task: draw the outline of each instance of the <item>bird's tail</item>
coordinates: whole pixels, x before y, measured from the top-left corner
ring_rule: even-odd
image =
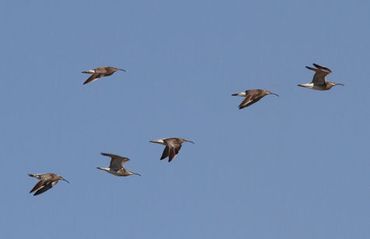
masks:
[[[232,96],[244,96],[247,94],[244,92],[240,92],[236,93],[233,93]]]
[[[33,177],[39,179],[40,177],[40,175],[39,174],[35,174],[29,173],[28,176]]]
[[[159,144],[164,144],[164,141],[161,139],[157,139],[159,140],[151,140],[148,142]]]
[[[93,74],[96,72],[93,70],[88,70],[86,71],[82,71],[82,73],[89,74]]]

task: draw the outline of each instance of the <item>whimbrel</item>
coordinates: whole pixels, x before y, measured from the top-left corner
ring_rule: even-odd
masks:
[[[123,167],[123,163],[124,164],[130,160],[126,157],[123,157],[118,155],[107,153],[101,153],[101,155],[106,156],[111,158],[110,165],[110,166],[105,168],[103,167],[98,167],[96,168],[107,172],[116,176],[126,176],[135,175],[142,176],[138,173],[136,173],[128,170]]]
[[[309,69],[316,72],[315,73],[311,82],[309,83],[302,84],[298,84],[298,86],[317,90],[328,90],[332,88],[334,86],[339,85],[343,86],[343,84],[329,81],[326,81],[325,78],[328,75],[332,72],[329,68],[313,63],[313,65],[315,68],[307,66],[305,68]]]
[[[34,186],[30,192],[31,193],[35,192],[34,195],[35,196],[40,194],[50,189],[51,188],[61,180],[65,181],[65,182],[69,183],[69,181],[68,181],[61,176],[58,175],[53,173],[46,173],[42,174],[27,174],[31,177],[37,178],[39,180],[37,184]]]
[[[239,108],[240,109],[242,109],[251,105],[257,102],[265,96],[268,95],[273,94],[271,95],[279,96],[279,95],[270,91],[261,89],[252,89],[248,90],[245,90],[247,91],[232,94],[232,96],[242,96],[246,98],[240,103]]]
[[[82,73],[91,74],[91,76],[83,83],[84,85],[86,84],[102,77],[110,76],[111,75],[117,71],[125,71],[126,73],[126,70],[114,67],[106,66],[104,67],[99,67],[91,70],[83,71],[82,72]]]
[[[171,162],[176,156],[179,152],[182,146],[182,143],[185,142],[189,142],[194,144],[194,142],[193,141],[182,138],[162,138],[164,139],[152,140],[149,142],[155,143],[162,144],[166,146],[164,150],[160,159],[161,160],[165,159],[167,157],[169,158],[168,162]]]

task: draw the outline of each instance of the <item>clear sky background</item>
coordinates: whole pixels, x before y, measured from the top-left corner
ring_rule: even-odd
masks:
[[[370,100],[369,96],[370,56],[370,2],[364,0],[342,1],[293,1],[214,1],[194,0],[182,1],[158,0],[112,1],[4,1],[0,3],[1,50],[0,111],[0,185],[1,189],[0,220],[0,238],[180,238],[329,239],[370,239]],[[312,81],[312,72],[304,68],[314,62],[330,67],[333,72],[327,79],[345,84],[324,93],[301,88],[296,84]],[[128,169],[141,173],[142,177],[116,177],[98,170],[96,166],[106,166],[110,161],[99,152],[109,152],[129,157]],[[148,142],[161,137],[182,137],[194,140],[196,144],[184,144],[177,158],[170,163],[159,160],[164,147]],[[61,182],[48,192],[36,197],[28,193],[37,181],[26,175],[30,173],[53,172],[64,176],[71,184]],[[241,99],[230,94],[252,88],[262,88],[278,93],[280,97],[268,96],[249,108],[237,110]],[[107,65],[120,67],[128,70],[83,86],[83,81],[88,77],[80,71]]]

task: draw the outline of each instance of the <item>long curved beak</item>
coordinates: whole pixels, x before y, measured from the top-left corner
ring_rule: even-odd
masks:
[[[271,92],[269,93],[272,95],[274,95],[279,97],[279,95],[275,93]]]
[[[141,174],[133,172],[133,174],[139,176],[143,176]]]
[[[62,180],[68,183],[71,183],[69,181],[63,178],[62,179]]]
[[[335,85],[345,86],[343,85],[345,84],[339,83],[335,83]]]
[[[189,142],[190,143],[195,144],[194,141],[188,140],[185,139],[185,142]]]
[[[127,72],[127,70],[119,68],[118,70],[122,71]]]

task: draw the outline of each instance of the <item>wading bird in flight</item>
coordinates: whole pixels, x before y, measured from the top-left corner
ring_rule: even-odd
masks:
[[[164,139],[152,140],[149,142],[154,143],[165,145],[165,148],[160,159],[161,160],[162,160],[168,157],[169,158],[168,162],[171,162],[176,156],[179,152],[182,146],[182,143],[187,142],[194,143],[193,141],[182,138],[162,138]]]
[[[111,158],[110,165],[109,167],[98,167],[96,168],[107,172],[116,176],[128,176],[135,175],[142,176],[139,174],[128,170],[123,167],[124,164],[130,160],[126,157],[123,157],[118,155],[107,153],[101,153],[101,155],[106,156]]]
[[[103,77],[109,76],[118,71],[125,71],[126,73],[126,70],[114,67],[107,66],[103,67],[99,67],[91,70],[83,71],[81,72],[87,74],[91,74],[91,76],[83,83],[84,85],[91,82]]]
[[[232,96],[241,96],[246,98],[240,103],[239,108],[240,109],[242,109],[251,105],[257,102],[267,95],[272,95],[279,96],[279,95],[270,91],[261,89],[252,89],[248,90],[245,90],[247,91],[232,94]]]
[[[343,86],[343,84],[329,81],[326,81],[325,78],[328,75],[332,72],[329,68],[313,63],[314,67],[306,66],[306,68],[315,72],[315,73],[311,82],[303,84],[298,84],[298,86],[311,89],[320,90],[328,90],[332,88],[334,86],[339,85]]]
[[[39,180],[37,184],[34,186],[30,192],[30,193],[34,193],[34,196],[38,195],[48,190],[58,183],[60,179],[68,183],[70,182],[68,181],[61,176],[58,175],[53,173],[45,173],[43,174],[27,174],[31,177],[33,177]]]

